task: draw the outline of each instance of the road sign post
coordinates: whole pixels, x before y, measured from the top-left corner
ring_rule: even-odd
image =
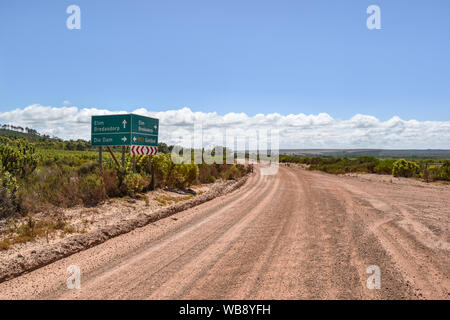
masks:
[[[125,166],[125,151],[126,147],[124,146],[122,146],[122,156],[121,163],[123,169]]]
[[[99,150],[99,169],[101,173],[102,170],[102,148],[100,145]]]
[[[149,155],[148,158],[148,169],[151,174],[151,179],[150,190],[154,190],[155,186],[155,177],[154,172],[152,168],[152,160],[153,156],[151,155]]]
[[[121,114],[115,115],[92,116],[91,129],[91,145],[99,147],[99,158],[101,162],[101,149],[104,145],[109,148],[115,146],[122,146],[122,167],[124,167],[124,154],[126,146],[130,146],[130,153],[133,155],[153,155],[157,153],[158,147],[159,119],[132,114]],[[133,172],[135,169],[135,157],[133,157]],[[113,157],[114,160],[118,166],[117,160]]]
[[[91,142],[93,146],[137,146],[158,147],[159,120],[157,119],[131,114],[124,114],[121,115],[92,116],[91,133]]]
[[[107,148],[113,159],[117,166],[118,167],[120,167],[119,163],[114,154],[110,146],[107,147]]]

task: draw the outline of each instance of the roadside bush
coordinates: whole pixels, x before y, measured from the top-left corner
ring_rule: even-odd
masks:
[[[155,187],[165,187],[168,173],[172,170],[174,165],[171,160],[171,155],[169,154],[159,154],[155,156],[153,156],[152,163],[152,169],[154,173],[155,177]]]
[[[196,183],[197,181],[199,170],[197,165],[193,164],[184,164],[184,163],[175,166],[171,173],[173,173],[169,179],[168,183],[175,187],[179,188],[183,188],[187,187]]]
[[[88,161],[88,162],[81,164],[79,168],[77,170],[78,175],[81,176],[98,172],[99,170],[99,164],[96,162],[92,161]]]
[[[443,180],[450,180],[450,161],[445,161],[441,169],[441,171],[440,175]]]
[[[441,176],[441,172],[440,168],[434,165],[432,165],[425,169],[424,170],[422,176],[428,182],[438,180]]]
[[[214,165],[200,164],[198,166],[199,169],[198,180],[201,183],[211,183],[215,182],[216,178],[219,177],[219,173],[218,166]]]
[[[95,205],[102,201],[107,197],[102,177],[96,174],[90,174],[86,176],[79,179],[78,185],[79,191],[79,195],[84,205],[91,206]]]
[[[392,173],[393,168],[394,160],[390,160],[386,159],[385,160],[381,160],[374,168],[374,172],[378,174],[387,174],[391,175]]]
[[[418,174],[420,170],[420,168],[418,164],[414,162],[405,160],[406,159],[401,159],[396,161],[393,165],[392,175],[396,177],[412,177]]]
[[[197,183],[198,181],[199,170],[197,165],[193,164],[189,164],[191,165],[186,165],[187,169],[186,173],[185,182],[187,186],[190,186]]]
[[[14,175],[18,175],[21,169],[21,157],[19,152],[9,144],[1,144],[0,147],[0,170],[5,171],[3,172],[8,172]]]
[[[6,218],[14,215],[17,211],[12,198],[10,194],[7,189],[0,185],[0,219]]]
[[[145,155],[146,156],[140,156],[136,162],[136,171],[142,173],[150,173],[148,162],[149,160],[149,156]]]
[[[117,197],[122,195],[122,191],[120,189],[120,184],[121,182],[118,176],[118,172],[115,170],[104,170],[102,175],[104,188],[105,188],[106,195],[109,197]]]
[[[222,175],[223,179],[228,180],[234,180],[240,177],[241,175],[239,170],[237,166],[233,165],[232,165],[225,171],[224,171]]]
[[[11,141],[5,144],[5,143],[0,144],[0,167],[2,171],[6,171],[13,175],[17,177],[24,178],[35,170],[38,164],[38,155],[35,151],[34,146],[23,139],[18,139],[20,140]]]
[[[210,175],[208,176],[204,179],[204,183],[214,183],[216,180],[217,179],[213,176]]]
[[[440,167],[436,165],[431,165],[423,170],[422,176],[427,182],[439,180],[450,180],[450,161],[444,161],[441,167]]]
[[[364,172],[373,173],[375,172],[375,168],[379,165],[380,161],[380,160],[374,157],[364,156],[360,157],[359,157],[355,159],[356,164],[355,166]]]
[[[160,154],[153,156],[152,165],[152,169],[154,173],[155,177],[155,187],[162,187],[166,186],[170,188],[184,188],[191,185],[196,183],[198,181],[199,169],[196,164],[174,164],[171,158],[171,154]]]
[[[8,172],[2,172],[0,169],[0,218],[5,218],[14,215],[18,210],[17,196],[18,186],[16,179]]]
[[[152,175],[147,173],[141,173],[142,179],[143,177],[144,184],[142,192],[145,192],[153,190],[151,185],[152,179]]]
[[[309,170],[318,170],[333,174],[358,173],[366,173],[387,174],[404,177],[409,177],[418,176],[420,172],[422,177],[426,178],[427,174],[435,177],[438,175],[440,180],[450,176],[450,163],[449,165],[449,169],[444,169],[445,165],[439,170],[439,175],[434,168],[429,172],[425,172],[425,168],[421,170],[429,160],[422,160],[418,163],[412,161],[408,161],[404,159],[397,160],[385,159],[381,160],[370,156],[365,156],[354,158],[349,158],[345,157],[341,158],[337,157],[310,157],[287,156],[280,156],[280,162],[289,163],[300,163],[309,165]]]
[[[377,166],[379,166],[380,162],[377,158],[371,157],[360,157],[352,159],[346,157],[342,158],[314,158],[305,158],[302,162],[310,165],[309,170],[318,170],[333,174],[358,173],[375,173]],[[301,163],[299,160],[297,163]]]
[[[34,207],[38,210],[38,205],[50,204],[59,207],[69,207],[80,204],[82,201],[80,198],[80,192],[78,186],[79,177],[68,167],[62,167],[54,165],[50,167],[41,167],[37,170],[28,178],[28,182],[24,185],[21,194],[21,198],[22,206],[25,211],[30,210]]]
[[[185,181],[184,172],[188,169],[184,168],[185,164],[180,164],[182,165],[172,165],[170,168],[166,177],[166,183],[167,187],[172,188],[184,188],[185,186],[184,179]]]
[[[132,174],[128,174],[124,177],[122,187],[125,188],[126,193],[131,196],[135,196],[138,193],[142,192],[145,187],[150,183],[144,179],[141,174],[134,173],[130,173]]]

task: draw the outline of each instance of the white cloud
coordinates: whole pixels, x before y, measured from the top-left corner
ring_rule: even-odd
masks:
[[[384,122],[373,116],[357,114],[348,120],[338,120],[325,113],[315,115],[297,114],[281,115],[277,113],[249,116],[244,113],[230,113],[223,115],[214,113],[195,112],[186,107],[176,110],[153,112],[143,108],[134,110],[133,113],[155,117],[160,119],[160,141],[172,144],[181,141],[182,137],[192,132],[194,123],[202,123],[205,136],[209,137],[211,144],[221,140],[226,128],[227,133],[236,136],[248,135],[250,131],[269,127],[280,131],[280,148],[373,148],[396,149],[450,149],[450,121],[426,121],[404,120],[396,116]],[[90,139],[90,123],[92,115],[127,113],[93,108],[78,108],[74,106],[52,107],[35,104],[22,109],[0,113],[0,123],[6,123],[34,128],[43,133],[67,139]]]

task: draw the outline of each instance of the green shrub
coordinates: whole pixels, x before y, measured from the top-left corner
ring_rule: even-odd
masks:
[[[0,219],[6,218],[11,216],[15,214],[17,211],[12,198],[11,197],[8,191],[2,186],[0,186]]]
[[[0,147],[0,169],[5,172],[8,172],[14,175],[18,175],[21,169],[21,156],[19,152],[14,147],[9,144],[1,144]]]
[[[173,163],[171,158],[171,154],[160,154],[153,156],[152,163],[152,170],[154,171],[155,177],[156,185],[161,187],[166,186],[173,188],[184,188],[191,185],[196,183],[198,181],[199,169],[196,164],[187,164],[183,163],[177,165]]]
[[[38,164],[38,155],[35,151],[34,146],[23,139],[18,140],[0,144],[0,167],[2,171],[6,171],[15,176],[22,178],[24,178],[35,170]]]
[[[21,206],[24,211],[37,211],[41,205],[50,204],[59,207],[70,207],[82,203],[80,196],[80,189],[78,186],[79,178],[70,167],[63,167],[54,165],[50,167],[39,167],[33,174],[29,176],[21,191]]]
[[[138,193],[142,192],[144,188],[148,185],[148,181],[145,181],[141,174],[134,173],[130,173],[132,174],[127,174],[124,178],[123,182],[123,186],[125,189],[128,195],[134,196]]]
[[[79,179],[78,185],[79,191],[79,195],[81,198],[84,205],[92,206],[97,204],[102,201],[106,198],[106,192],[104,186],[102,177],[96,174],[90,174],[86,176]]]
[[[142,173],[146,173],[146,174],[150,173],[149,162],[149,156],[145,155],[146,156],[141,156],[139,157],[137,162],[136,163],[136,171]]]
[[[392,175],[396,177],[412,177],[418,174],[420,170],[420,168],[418,164],[414,162],[405,160],[406,159],[401,159],[396,161],[393,165]]]
[[[166,176],[166,183],[167,187],[172,188],[182,188],[185,186],[184,183],[184,179],[182,166],[185,166],[183,165],[174,165],[172,166],[171,166],[169,171],[167,175]]]
[[[181,165],[176,165],[173,171],[172,171],[175,177],[176,177],[175,181],[175,186],[181,188],[187,187],[196,183],[197,181],[199,170],[197,165],[193,164],[179,164]]]
[[[352,159],[347,157],[341,158],[306,158],[301,161],[299,160],[294,162],[301,163],[305,163],[310,165],[309,170],[318,170],[333,174],[358,173],[375,173],[377,169],[380,164],[380,160],[376,158],[372,157],[360,157]]]
[[[394,161],[393,160],[389,160],[385,159],[387,160],[381,160],[374,168],[374,172],[378,174],[387,174],[391,175],[392,173]]]
[[[2,172],[0,169],[0,218],[5,218],[14,215],[18,210],[18,202],[17,195],[19,187],[16,178],[12,176],[9,172]]]
[[[8,250],[11,244],[9,239],[5,238],[1,241],[0,242],[0,251],[4,250]]]
[[[446,160],[448,161],[444,161],[443,165],[440,170],[440,178],[443,180],[450,180],[450,160]]]
[[[428,182],[437,180],[441,177],[441,173],[440,168],[434,165],[431,165],[423,171],[422,175],[424,179]]]
[[[233,165],[223,172],[222,177],[226,180],[234,180],[240,177],[241,175],[241,173],[237,166]]]
[[[88,162],[81,164],[79,168],[77,170],[78,175],[82,176],[85,175],[98,172],[99,170],[99,164],[96,162],[92,161],[88,161]]]
[[[356,167],[361,169],[356,170],[358,171],[362,170],[361,171],[369,173],[373,173],[375,172],[375,168],[379,165],[380,161],[380,160],[374,157],[365,156],[361,156],[361,157],[356,158]]]
[[[200,183],[211,183],[215,181],[218,176],[219,178],[219,171],[218,166],[214,165],[200,164],[198,165],[199,171],[198,179]],[[211,180],[213,179],[214,181]]]
[[[171,160],[171,155],[169,154],[158,154],[158,155],[152,157],[152,169],[154,173],[155,177],[155,187],[165,187],[166,185],[167,177],[170,171],[173,170],[174,165]]]
[[[198,166],[194,164],[190,164],[192,165],[187,165],[187,169],[185,182],[187,186],[189,186],[197,183],[198,180],[199,170]]]
[[[450,161],[444,161],[441,167],[440,167],[436,165],[431,165],[424,169],[422,175],[423,178],[428,182],[438,180],[450,180]]]
[[[108,170],[104,169],[102,177],[103,177],[103,182],[106,194],[109,197],[117,197],[121,195],[122,195],[122,191],[120,189],[121,179],[119,179],[118,172],[115,170]]]

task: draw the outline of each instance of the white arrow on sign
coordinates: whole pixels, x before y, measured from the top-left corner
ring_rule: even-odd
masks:
[[[126,136],[125,138],[124,136],[121,140],[124,142],[128,141],[127,140]]]
[[[126,128],[127,121],[125,120],[123,120],[122,124],[123,122],[123,128]]]
[[[157,129],[157,125],[154,126],[155,130]]]
[[[136,137],[133,137],[133,141],[136,142]]]

